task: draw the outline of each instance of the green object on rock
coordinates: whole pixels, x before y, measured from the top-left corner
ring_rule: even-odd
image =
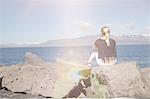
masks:
[[[91,76],[91,69],[83,69],[85,70],[80,70],[78,73],[79,75],[85,77],[85,78],[89,76],[90,74]]]
[[[107,87],[108,89],[108,84],[107,80],[105,76],[101,74],[93,73],[92,74],[91,69],[83,69],[85,70],[80,70],[78,73],[78,75],[82,76],[83,78],[79,80],[83,80],[85,87],[86,85],[87,97],[94,98],[107,98],[108,91]],[[86,84],[89,83],[88,85]]]

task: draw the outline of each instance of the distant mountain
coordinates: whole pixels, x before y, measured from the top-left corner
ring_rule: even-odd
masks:
[[[97,35],[88,35],[90,36],[79,37],[81,38],[67,39],[63,39],[53,40],[49,40],[43,43],[39,44],[14,44],[0,45],[0,47],[55,47],[60,46],[58,47],[65,46],[86,46],[93,45],[96,39],[97,39],[101,36]],[[136,44],[150,44],[150,36],[146,35],[147,36],[143,35],[122,35],[118,36],[110,36],[116,40],[117,44],[121,45]]]
[[[78,38],[70,39],[66,39],[54,40],[50,40],[44,43],[41,44],[44,46],[84,46],[91,45],[93,42],[94,44],[94,42],[98,37],[99,36],[92,35],[91,36],[87,36]]]
[[[54,40],[50,40],[44,43],[41,44],[44,46],[80,46],[93,45],[96,39],[97,39],[101,36],[97,35],[90,35],[92,36],[88,36],[72,39],[68,39]],[[134,35],[123,35],[119,36],[111,36],[112,38],[116,40],[117,44],[121,45],[124,44],[150,44],[150,36]]]
[[[123,44],[150,44],[150,36],[138,35],[125,35],[121,36],[115,36],[114,38],[117,42],[117,43],[122,45]]]

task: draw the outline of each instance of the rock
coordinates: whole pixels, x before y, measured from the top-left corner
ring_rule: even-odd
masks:
[[[25,56],[25,64],[20,65],[4,66],[0,67],[0,76],[3,77],[2,81],[2,87],[6,88],[12,92],[18,92],[25,93],[33,95],[40,95],[46,97],[56,97],[54,98],[66,97],[70,98],[73,97],[94,98],[125,97],[146,98],[150,98],[149,73],[149,69],[141,70],[137,67],[135,62],[120,63],[116,65],[108,66],[102,66],[92,67],[91,69],[87,68],[86,69],[87,70],[83,70],[82,69],[86,67],[74,63],[61,60],[61,62],[53,64],[48,64],[43,61],[40,57],[32,53],[28,52]],[[81,72],[77,72],[82,76],[86,76],[82,83],[78,83],[78,80],[75,79],[73,73],[82,70]]]
[[[63,97],[66,98],[77,98],[82,94],[84,94],[85,97],[86,93],[85,89],[84,89],[82,84],[80,82],[78,85],[73,87],[68,93],[68,94]]]
[[[4,65],[0,64],[0,68],[1,67]]]
[[[33,99],[31,98],[38,99],[47,99],[41,96],[37,96],[29,94],[19,93],[14,93],[10,91],[8,91],[8,90],[4,88],[0,90],[0,99]]]
[[[45,64],[45,61],[37,55],[33,53],[29,52],[28,51],[25,55],[25,63],[28,64],[37,65],[41,65]]]
[[[0,77],[0,89],[2,89],[2,81],[3,77]]]
[[[18,71],[14,72],[13,71],[9,73],[9,74],[5,76],[2,82],[3,87],[5,87],[9,90],[13,92],[22,92],[29,93],[33,95],[41,95],[47,97],[61,97],[65,96],[66,93],[75,85],[73,81],[67,79],[66,80],[67,76],[63,71],[61,72],[56,72],[58,71],[54,69],[56,68],[50,68],[53,66],[37,66],[29,65],[25,65],[19,70],[18,68]]]
[[[150,68],[148,67],[146,68],[142,68],[141,71],[143,75],[143,76],[150,87]]]
[[[74,86],[78,85],[77,84],[72,78],[70,70],[73,68],[69,65],[65,64],[47,64],[42,61],[42,65],[40,61],[40,64],[34,63],[35,62],[35,57],[34,58],[29,57],[30,56],[37,56],[35,55],[28,55],[30,54],[26,55],[30,58],[28,58],[26,57],[28,61],[28,64],[18,65],[14,65],[7,67],[2,67],[0,70],[0,75],[3,75],[4,77],[2,81],[2,87],[4,87],[11,91],[12,92],[21,92],[34,95],[39,95],[47,97],[64,97],[73,87]],[[40,59],[36,57],[36,60],[38,59]],[[34,59],[34,61],[32,61],[33,59]]]
[[[137,67],[135,62],[130,62],[126,63],[122,63],[115,65],[109,66],[105,66],[95,67],[92,69],[92,73],[99,76],[92,82],[91,83],[91,87],[87,90],[89,97],[96,97],[102,96],[99,94],[105,94],[106,96],[107,97],[139,97],[141,98],[146,97],[150,98],[150,89],[146,82],[145,77],[144,79],[143,75],[138,67]],[[106,97],[105,96],[101,95],[104,97]],[[92,93],[94,94],[91,94]]]

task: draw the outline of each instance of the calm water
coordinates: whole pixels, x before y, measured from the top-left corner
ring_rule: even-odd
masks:
[[[59,58],[64,59],[68,61],[80,62],[81,63],[85,64],[87,61],[89,57],[91,52],[92,52],[92,47],[88,46],[84,47],[51,47],[33,48],[0,48],[0,64],[6,65],[15,64],[20,64],[24,62],[24,56],[26,52],[32,52],[39,55],[42,58],[46,61],[50,63],[50,62],[54,62]],[[118,45],[117,48],[117,57],[119,62],[124,61],[136,61],[139,66],[142,67],[150,67],[150,45]],[[94,64],[95,64],[94,60],[93,63]]]

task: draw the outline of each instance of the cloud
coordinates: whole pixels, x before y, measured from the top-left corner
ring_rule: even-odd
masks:
[[[135,23],[133,22],[129,22],[127,23],[116,23],[115,26],[121,29],[123,29],[134,30],[135,28]]]
[[[136,27],[134,22],[129,22],[125,23],[115,23],[109,24],[111,23],[104,24],[101,26],[107,26],[111,28],[121,29],[122,31],[122,29],[125,30],[123,29],[128,30],[134,30],[135,28]]]
[[[150,26],[147,26],[146,29],[146,34],[150,34]]]
[[[145,27],[149,30],[150,30],[150,26]]]
[[[75,27],[75,28],[78,32],[83,33],[90,34],[96,31],[96,26],[93,24],[92,23],[79,20],[75,20],[73,23]]]
[[[110,29],[111,34],[114,35],[125,35],[123,34],[127,35],[135,33],[136,29],[136,26],[134,22],[130,21],[131,22],[124,22],[126,23],[121,22],[117,22],[104,24],[101,26],[108,26]]]

